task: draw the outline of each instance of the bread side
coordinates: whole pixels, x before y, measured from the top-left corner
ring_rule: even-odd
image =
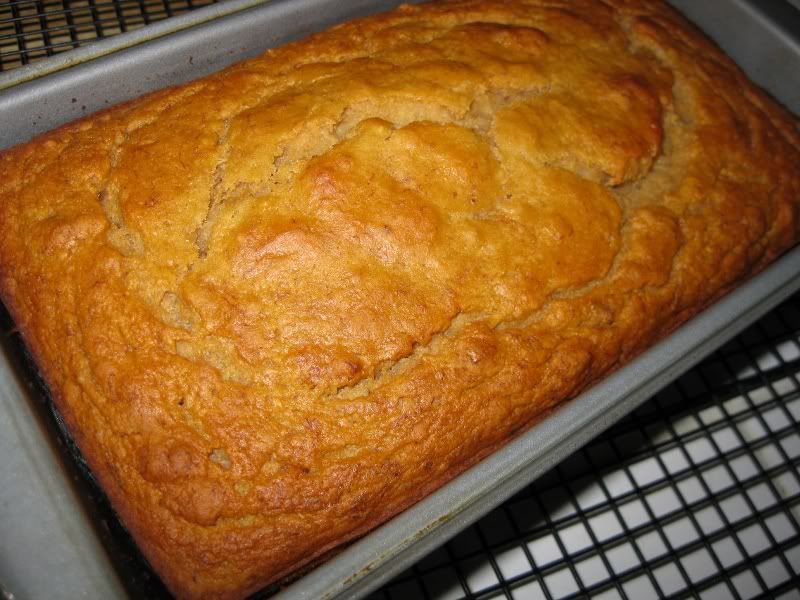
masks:
[[[660,1],[460,1],[408,7],[333,29],[182,87],[166,90],[77,122],[0,155],[0,289],[82,451],[145,554],[177,595],[239,597],[256,590],[375,526],[444,483],[561,402],[634,356],[795,243],[800,192],[800,138],[795,119],[754,87],[721,52]]]

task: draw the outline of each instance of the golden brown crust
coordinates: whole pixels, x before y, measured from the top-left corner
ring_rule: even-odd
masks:
[[[451,478],[541,415],[638,353],[795,242],[800,191],[800,137],[795,119],[746,80],[729,59],[666,5],[653,1],[463,0],[410,7],[335,28],[191,84],[157,93],[59,129],[0,155],[0,287],[82,451],[147,557],[178,596],[238,597],[254,591],[383,521]]]

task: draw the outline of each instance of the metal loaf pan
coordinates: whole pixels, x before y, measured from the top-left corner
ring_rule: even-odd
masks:
[[[629,364],[556,411],[520,437],[405,512],[352,545],[281,592],[294,598],[353,597],[367,593],[467,526],[636,407],[650,395],[800,287],[800,247]],[[8,342],[0,361],[0,478],[0,581],[20,597],[121,597],[127,593],[157,595],[159,588],[97,489],[46,396],[46,389],[30,392],[19,348]],[[196,78],[259,52],[340,21],[393,7],[395,0],[273,0],[232,0],[0,75],[0,148],[8,147],[68,121],[151,90]],[[713,2],[671,1],[712,37],[758,82],[796,113],[800,113],[800,14],[783,0],[718,0]],[[121,572],[124,586],[114,573]]]

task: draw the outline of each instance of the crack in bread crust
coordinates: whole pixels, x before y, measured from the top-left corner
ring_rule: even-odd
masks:
[[[733,64],[662,2],[621,0],[457,0],[403,8],[291,44],[202,80],[114,108],[0,155],[0,287],[85,455],[138,543],[172,590],[183,596],[239,597],[255,591],[396,514],[664,335],[796,242],[800,190],[800,136],[795,119],[745,80]]]

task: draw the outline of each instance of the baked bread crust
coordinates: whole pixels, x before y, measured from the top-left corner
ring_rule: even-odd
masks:
[[[753,86],[727,57],[664,3],[651,1],[465,0],[413,6],[337,27],[187,85],[161,91],[61,128],[0,155],[0,289],[78,445],[140,547],[173,592],[182,597],[239,597],[255,591],[396,514],[475,462],[553,407],[628,360],[784,251],[797,239],[800,191],[800,139],[795,118]]]

